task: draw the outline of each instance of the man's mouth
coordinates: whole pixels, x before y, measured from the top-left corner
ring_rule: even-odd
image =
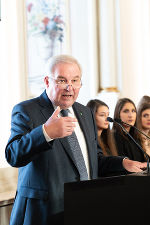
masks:
[[[62,95],[63,97],[67,97],[68,98],[72,97],[72,95]]]

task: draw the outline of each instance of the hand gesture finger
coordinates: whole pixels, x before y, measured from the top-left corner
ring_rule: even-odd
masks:
[[[77,122],[78,121],[74,118],[70,117],[58,117],[58,116],[60,112],[60,107],[58,106],[52,115],[46,122],[44,125],[45,130],[49,137],[53,139],[60,138],[70,135],[71,135],[74,130],[75,126],[75,122]]]

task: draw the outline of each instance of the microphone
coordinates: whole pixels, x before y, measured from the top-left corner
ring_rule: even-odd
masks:
[[[111,122],[115,122],[114,121],[111,117],[107,117],[107,121]]]
[[[135,126],[129,124],[125,122],[120,119],[116,119],[118,118],[114,119],[114,121],[121,124],[125,124],[126,125],[134,128],[139,132],[145,136],[150,140],[150,137],[140,130]]]
[[[112,119],[111,117],[107,117],[107,121],[112,122],[116,122],[122,129],[132,140],[139,148],[146,157],[147,159],[147,175],[149,172],[149,156],[143,149],[135,140],[129,133],[121,124],[120,121],[122,120],[118,119]],[[131,125],[130,125],[128,126],[133,126]]]

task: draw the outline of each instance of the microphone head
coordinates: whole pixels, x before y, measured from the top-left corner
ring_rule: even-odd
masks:
[[[122,122],[122,120],[117,118],[115,118],[114,121],[121,124]]]
[[[107,117],[107,121],[111,122],[115,122],[114,121],[111,117]]]

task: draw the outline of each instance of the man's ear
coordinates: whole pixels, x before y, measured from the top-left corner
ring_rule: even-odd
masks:
[[[44,81],[46,88],[50,87],[49,86],[49,77],[47,76],[45,76]]]

